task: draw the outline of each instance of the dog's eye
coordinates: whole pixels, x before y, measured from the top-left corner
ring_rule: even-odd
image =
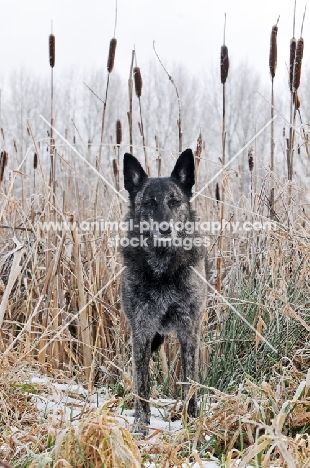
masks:
[[[181,201],[176,199],[171,199],[169,203],[171,207],[172,206],[175,207],[175,206],[179,206],[181,203]]]

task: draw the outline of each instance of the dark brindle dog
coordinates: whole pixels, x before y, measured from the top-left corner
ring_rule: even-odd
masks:
[[[127,241],[133,241],[128,246],[121,248],[126,269],[122,273],[121,290],[122,306],[131,326],[134,367],[134,391],[140,398],[135,399],[135,431],[147,434],[150,421],[150,406],[148,402],[150,394],[149,364],[151,353],[159,348],[167,334],[175,331],[180,342],[183,374],[183,381],[198,380],[198,363],[200,332],[201,324],[205,309],[206,288],[204,283],[191,268],[192,266],[205,276],[205,245],[190,245],[197,234],[192,232],[189,235],[184,227],[185,223],[194,222],[194,213],[189,205],[194,183],[194,158],[191,150],[187,149],[179,157],[170,177],[160,178],[149,178],[136,158],[126,152],[124,158],[124,188],[129,192],[130,206],[126,219],[134,228],[128,231]],[[189,401],[188,410],[189,416],[195,416],[197,411],[196,394]],[[189,385],[184,385],[183,390],[183,399],[187,394]]]

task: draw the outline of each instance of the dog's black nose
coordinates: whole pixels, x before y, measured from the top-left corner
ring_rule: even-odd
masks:
[[[164,227],[159,227],[159,231],[161,235],[170,235],[172,231],[171,228],[170,224],[169,226],[166,227],[166,225],[164,229]]]

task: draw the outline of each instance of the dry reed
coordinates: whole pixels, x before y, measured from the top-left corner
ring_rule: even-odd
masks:
[[[142,86],[143,84],[141,72],[139,67],[135,66],[133,70],[134,83],[135,87],[135,92],[137,97],[139,101],[140,119],[140,122],[138,122],[139,127],[141,136],[142,138],[143,148],[145,160],[145,170],[148,175],[150,175],[150,170],[148,161],[146,145],[145,138],[143,122],[142,113],[141,97],[142,95]]]
[[[169,81],[171,82],[175,90],[177,98],[178,106],[178,117],[177,121],[178,129],[179,154],[182,152],[182,142],[183,138],[182,133],[182,111],[180,94],[173,78],[168,72],[164,65],[163,64],[155,48],[155,41],[153,41],[153,49],[160,64],[163,69],[168,77]]]
[[[225,43],[226,29],[226,14],[225,12],[224,31],[224,37],[223,41],[224,43],[221,48],[220,74],[222,86],[222,163],[225,167],[226,159],[226,82],[228,75],[229,68],[229,64],[228,49]],[[217,261],[217,276],[216,283],[217,291],[221,291],[222,287],[223,254],[223,250],[224,242],[223,233],[221,232],[219,239],[219,249]],[[222,202],[221,207],[221,225],[225,224],[225,188],[223,183],[222,186],[222,191],[221,198]]]
[[[271,120],[272,118],[271,126],[270,149],[270,168],[271,172],[275,172],[275,161],[274,152],[275,148],[274,129],[274,80],[276,72],[277,64],[277,40],[278,26],[279,17],[276,24],[272,28],[270,41],[269,64],[269,68],[272,82],[271,87]],[[272,214],[274,211],[275,193],[275,189],[272,183],[270,198],[270,209],[271,217],[273,216]]]

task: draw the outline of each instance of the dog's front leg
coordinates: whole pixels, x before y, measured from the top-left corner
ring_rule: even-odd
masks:
[[[189,380],[198,381],[198,367],[199,349],[199,345],[200,335],[198,330],[192,331],[187,335],[187,330],[183,330],[178,333],[178,337],[180,342],[181,348],[181,355],[183,378],[183,382],[188,382]],[[188,403],[188,414],[192,417],[197,417],[197,392],[196,391]],[[182,397],[185,402],[189,391],[190,385],[191,384],[185,384],[182,388]]]
[[[140,432],[147,436],[148,432],[148,428],[142,426],[148,426],[150,423],[150,406],[148,401],[150,396],[150,388],[149,365],[151,353],[151,340],[146,337],[142,330],[137,333],[133,333],[132,338],[134,369],[134,391],[136,395],[135,400],[135,415],[133,432]]]

